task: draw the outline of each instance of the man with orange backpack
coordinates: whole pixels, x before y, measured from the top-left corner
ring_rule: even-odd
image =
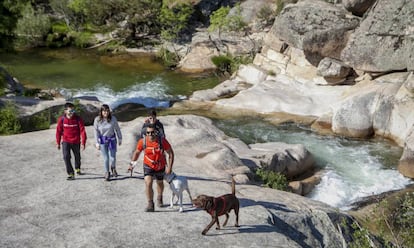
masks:
[[[64,107],[64,114],[59,118],[57,122],[56,133],[56,146],[59,151],[62,145],[63,159],[65,163],[66,169],[68,175],[67,180],[75,180],[74,173],[71,161],[71,150],[75,158],[75,169],[77,174],[81,176],[80,166],[81,168],[81,160],[80,149],[84,150],[86,142],[87,137],[83,120],[80,116],[76,115],[73,103],[67,102]]]
[[[153,199],[154,195],[153,186],[153,177],[156,177],[157,189],[157,207],[162,207],[163,203],[162,197],[164,188],[163,179],[165,173],[170,174],[171,173],[174,160],[174,153],[170,144],[164,137],[159,136],[154,124],[149,124],[146,130],[146,136],[140,139],[137,144],[136,149],[133,154],[128,170],[132,170],[136,163],[142,151],[144,151],[143,167],[146,190],[145,190],[148,202],[145,212],[154,212],[154,204]],[[168,164],[166,160],[165,151],[168,155]]]

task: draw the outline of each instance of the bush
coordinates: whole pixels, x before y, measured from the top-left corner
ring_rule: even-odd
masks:
[[[0,134],[3,135],[9,135],[19,133],[21,132],[21,126],[17,115],[17,111],[16,106],[11,103],[7,103],[5,107],[1,109],[0,110]]]
[[[232,58],[228,56],[224,55],[219,55],[221,56],[213,56],[211,59],[212,63],[217,67],[218,71],[222,72],[223,73],[227,72],[231,73],[231,70]]]
[[[275,189],[280,190],[286,191],[287,190],[288,182],[286,176],[280,173],[275,172],[262,169],[258,169],[255,174],[258,175],[264,183],[265,186]]]
[[[173,67],[177,65],[179,61],[179,57],[174,53],[162,47],[163,48],[159,49],[156,55],[156,58],[162,62],[166,67]]]
[[[46,42],[47,46],[52,47],[58,48],[63,47],[70,45],[72,40],[70,36],[68,34],[70,30],[68,26],[66,24],[62,23],[54,23],[52,26],[52,33],[47,34]]]
[[[72,38],[73,36],[74,41],[74,45],[79,48],[84,48],[89,46],[93,44],[93,34],[89,32],[75,32],[71,33]]]
[[[212,63],[216,66],[218,71],[222,73],[226,73],[227,72],[231,74],[238,70],[241,64],[248,64],[252,62],[253,58],[249,56],[239,56],[233,57],[231,56],[221,55],[219,56],[213,56],[211,59]]]

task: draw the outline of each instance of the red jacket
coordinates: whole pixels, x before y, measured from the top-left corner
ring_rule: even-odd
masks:
[[[56,143],[60,145],[61,141],[74,144],[80,144],[85,145],[87,137],[86,135],[84,123],[81,117],[77,116],[78,115],[73,115],[70,119],[65,116],[60,116],[57,122],[56,135]]]

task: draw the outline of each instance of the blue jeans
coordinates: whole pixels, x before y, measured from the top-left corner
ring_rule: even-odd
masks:
[[[115,168],[116,166],[116,148],[114,149],[109,149],[109,145],[107,144],[100,144],[100,150],[104,160],[104,166],[105,172],[109,172],[109,166],[110,164],[111,168]]]

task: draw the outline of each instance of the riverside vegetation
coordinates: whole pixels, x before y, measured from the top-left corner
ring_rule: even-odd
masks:
[[[131,1],[117,0],[107,4],[99,0],[90,0],[62,1],[58,0],[42,1],[16,0],[18,1],[3,1],[0,5],[2,13],[8,13],[0,18],[1,24],[8,23],[12,25],[0,25],[0,49],[7,51],[18,49],[45,46],[56,48],[67,46],[74,46],[82,48],[91,47],[97,47],[99,52],[119,52],[128,47],[155,47],[160,46],[165,42],[184,42],[190,38],[191,29],[197,28],[192,19],[196,14],[192,4],[188,1],[157,1],[137,0]],[[361,225],[355,222],[353,228],[361,231],[356,233],[355,240],[349,247],[372,247],[367,230],[383,238],[385,247],[414,247],[414,195],[413,192],[398,196],[391,202],[387,200],[378,200],[378,204],[369,214],[375,216],[374,220],[364,217],[358,218]],[[54,118],[49,114],[45,113],[29,121],[20,119],[13,104],[7,104],[0,109],[0,135],[7,135],[27,131],[47,129]],[[228,20],[229,8],[224,6],[211,14],[209,31],[235,30],[246,33],[245,26],[237,14]],[[223,55],[213,57],[212,60],[221,73],[231,73],[237,70],[237,64],[246,63],[254,56],[246,57],[235,56],[226,51]],[[285,179],[278,175],[266,174],[258,170],[257,174],[268,186],[280,189],[285,189]],[[180,54],[160,47],[158,56],[165,61],[168,67],[174,67],[180,59]],[[296,1],[284,1],[278,0],[276,9],[264,8],[260,12],[262,20],[270,23],[275,14],[281,11],[285,3]],[[0,94],[4,95],[6,86],[2,76],[1,81]],[[104,34],[100,39],[96,34]],[[138,12],[144,15],[134,15]]]

